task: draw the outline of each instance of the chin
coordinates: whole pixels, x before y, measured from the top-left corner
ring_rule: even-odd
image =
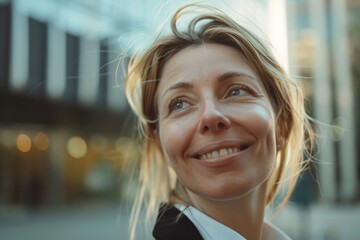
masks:
[[[240,184],[228,184],[213,186],[202,187],[201,189],[191,191],[192,193],[202,197],[203,198],[214,201],[226,201],[238,199],[247,196],[255,191],[261,187],[259,186],[267,185],[265,184],[258,184],[250,183],[246,184],[242,183]]]

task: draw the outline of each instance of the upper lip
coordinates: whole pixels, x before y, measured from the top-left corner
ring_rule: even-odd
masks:
[[[239,141],[235,141],[231,140],[230,141],[226,141],[216,142],[210,143],[195,149],[189,152],[189,156],[193,158],[198,158],[203,154],[209,153],[215,151],[219,151],[220,149],[227,148],[240,148],[240,151],[244,150],[250,146],[252,144],[248,142]]]

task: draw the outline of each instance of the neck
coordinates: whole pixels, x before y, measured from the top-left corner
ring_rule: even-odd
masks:
[[[265,183],[264,186],[260,186],[256,189],[244,196],[235,199],[227,200],[212,200],[203,198],[193,193],[188,192],[193,205],[193,206],[210,217],[225,225],[238,233],[247,239],[256,240],[261,239],[262,235],[265,205]]]

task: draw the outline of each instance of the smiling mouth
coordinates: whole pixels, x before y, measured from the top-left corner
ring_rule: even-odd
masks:
[[[223,148],[206,153],[197,155],[194,158],[201,160],[208,159],[212,159],[226,156],[239,152],[246,150],[250,145],[249,144],[245,144],[238,147],[231,147]]]

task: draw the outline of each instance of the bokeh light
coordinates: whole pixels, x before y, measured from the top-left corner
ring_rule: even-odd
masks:
[[[67,150],[70,155],[75,158],[80,158],[84,157],[87,152],[87,145],[84,139],[78,136],[74,136],[70,138],[67,143]]]
[[[16,145],[19,151],[23,152],[25,153],[30,151],[32,145],[31,140],[26,134],[19,134],[16,140]]]
[[[45,151],[48,147],[49,143],[49,139],[48,139],[47,135],[42,132],[38,132],[35,136],[34,139],[34,143],[35,147],[41,151]]]

